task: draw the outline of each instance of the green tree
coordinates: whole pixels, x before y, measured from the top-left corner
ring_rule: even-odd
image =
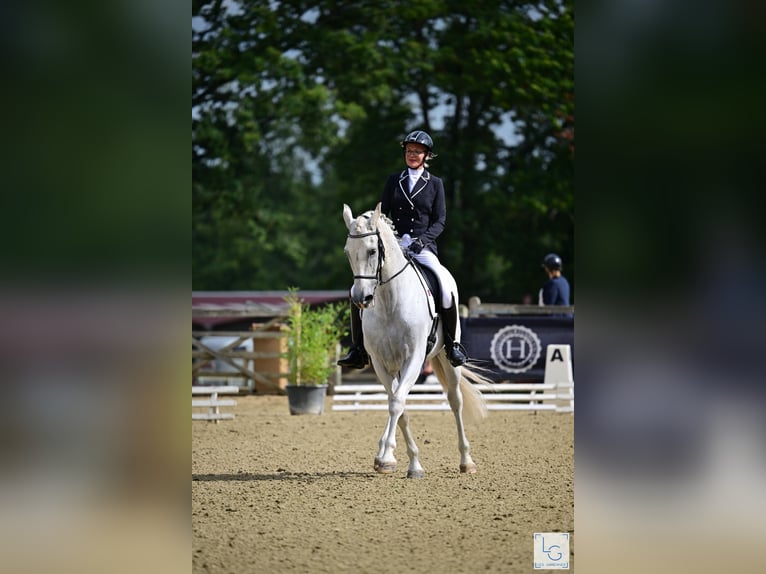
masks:
[[[410,129],[423,128],[432,133],[439,156],[430,169],[445,179],[449,222],[439,245],[443,261],[457,277],[463,299],[476,294],[487,300],[510,301],[537,290],[543,279],[539,264],[545,252],[556,251],[565,259],[567,275],[573,280],[573,164],[574,134],[573,11],[571,1],[524,2],[495,0],[472,5],[460,2],[299,2],[196,2],[193,11],[193,116],[194,288],[282,289],[291,283],[306,288],[345,289],[351,280],[342,249],[345,233],[340,217],[342,202],[357,212],[375,207],[387,174],[403,166],[397,143]]]

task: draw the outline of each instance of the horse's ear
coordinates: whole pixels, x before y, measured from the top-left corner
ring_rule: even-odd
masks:
[[[376,229],[377,229],[378,223],[381,213],[381,203],[380,201],[377,205],[373,215],[372,222],[372,227]]]
[[[344,204],[343,209],[343,217],[346,225],[349,230],[351,229],[351,224],[353,221],[353,216],[350,207],[346,204]]]

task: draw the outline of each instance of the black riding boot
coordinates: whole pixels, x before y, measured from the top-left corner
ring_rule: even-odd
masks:
[[[455,367],[463,365],[468,359],[467,355],[459,342],[455,341],[457,332],[458,310],[453,296],[451,307],[444,309],[442,313],[443,329],[445,337],[445,346],[450,363]]]
[[[364,348],[361,315],[361,311],[352,304],[350,316],[352,345],[348,354],[336,363],[341,366],[358,369],[362,369],[366,367],[369,362],[369,356]]]

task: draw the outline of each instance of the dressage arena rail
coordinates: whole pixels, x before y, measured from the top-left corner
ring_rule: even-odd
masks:
[[[560,382],[558,383],[510,383],[480,384],[474,385],[479,389],[487,404],[488,410],[546,410],[561,413],[574,413],[574,386],[572,382]],[[388,410],[388,397],[382,384],[342,384],[335,387],[333,398],[332,411]],[[407,398],[407,410],[450,410],[446,394],[439,383],[422,383],[414,386]]]
[[[478,296],[471,296],[468,301],[468,306],[461,305],[461,317],[468,317],[504,316],[521,315],[542,316],[549,315],[570,314],[574,315],[575,309],[574,305],[566,306],[546,306],[526,304],[483,303]]]
[[[192,408],[208,408],[207,412],[192,412],[192,420],[205,420],[217,422],[220,420],[230,420],[235,418],[234,413],[224,413],[220,412],[220,407],[227,407],[236,406],[237,402],[233,399],[219,399],[218,394],[239,394],[239,387],[235,386],[192,386],[192,396],[199,395],[205,395],[209,397],[204,399],[196,399],[192,398]]]

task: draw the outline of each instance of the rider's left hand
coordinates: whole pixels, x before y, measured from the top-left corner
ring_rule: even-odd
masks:
[[[410,244],[409,249],[409,250],[415,254],[417,254],[421,252],[425,246],[421,239],[417,238]]]

